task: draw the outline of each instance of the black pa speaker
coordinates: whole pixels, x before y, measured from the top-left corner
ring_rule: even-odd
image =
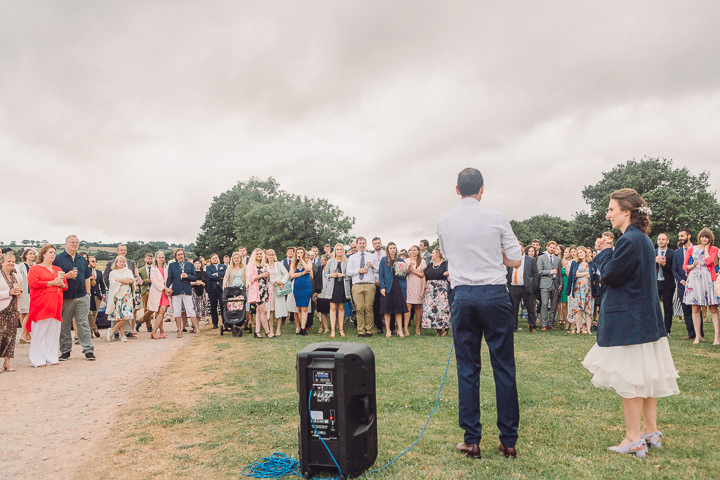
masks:
[[[337,470],[336,465],[313,427],[313,423],[335,459],[344,477],[357,476],[374,464],[377,454],[376,394],[374,354],[366,344],[338,342],[312,343],[298,352],[296,365],[300,420],[299,431],[299,455],[301,471],[306,478],[310,478],[316,470]]]

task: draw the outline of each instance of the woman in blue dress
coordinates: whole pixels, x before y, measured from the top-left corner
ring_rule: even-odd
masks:
[[[297,247],[291,266],[290,271],[290,278],[294,280],[293,285],[293,294],[300,318],[300,331],[296,333],[299,335],[307,335],[306,327],[309,303],[312,295],[312,277],[313,279],[312,265],[304,260],[305,254],[305,249],[301,247]]]

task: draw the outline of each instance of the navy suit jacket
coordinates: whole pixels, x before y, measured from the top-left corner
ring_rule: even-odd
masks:
[[[227,268],[224,264],[219,264],[216,266],[213,264],[209,264],[205,270],[207,274],[208,278],[208,283],[206,286],[206,290],[208,294],[212,292],[218,295],[222,295],[222,282],[224,278]]]
[[[196,272],[192,263],[188,261],[184,261],[184,271],[189,277],[182,279],[180,265],[178,262],[173,262],[168,265],[168,273],[165,285],[173,290],[173,296],[183,294],[192,295],[192,287],[189,282],[197,280]]]
[[[672,273],[678,283],[687,280],[687,271],[683,270],[684,256],[684,248],[680,247],[674,251],[672,266]]]
[[[390,293],[393,283],[393,267],[387,265],[387,263],[384,258],[380,263],[379,276],[380,289],[385,289],[386,297]],[[399,284],[403,295],[403,298],[407,298],[406,288],[407,280],[406,276],[404,277],[398,277]]]
[[[619,239],[614,250],[609,248],[601,251],[595,259],[602,281],[605,286],[602,299],[597,337],[598,345],[604,347],[630,345],[653,342],[667,335],[661,310],[657,286],[657,274],[655,258],[655,250],[647,235],[637,228],[631,225]]]
[[[668,248],[666,254],[666,262],[665,266],[661,266],[665,280],[672,280],[674,276],[673,267],[674,269],[674,260],[675,254],[674,250]],[[657,247],[655,250],[655,256],[659,255],[659,250]],[[656,271],[660,265],[656,263]],[[674,289],[675,282],[672,282],[673,288]]]

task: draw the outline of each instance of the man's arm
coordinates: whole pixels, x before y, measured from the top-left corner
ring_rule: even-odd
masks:
[[[503,259],[503,264],[507,267],[515,268],[519,268],[521,264],[521,260],[509,260],[506,255],[504,250],[500,253],[502,253]]]

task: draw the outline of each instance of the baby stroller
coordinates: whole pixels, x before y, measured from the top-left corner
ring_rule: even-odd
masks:
[[[219,334],[223,335],[225,331],[231,331],[233,336],[238,337],[243,336],[242,327],[246,322],[246,292],[244,287],[226,287],[223,292],[222,302],[223,306],[223,319]]]

